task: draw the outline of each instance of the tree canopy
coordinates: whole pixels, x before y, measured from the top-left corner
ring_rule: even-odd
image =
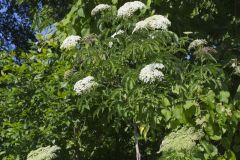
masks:
[[[15,49],[19,50],[23,50],[27,51],[29,49],[30,45],[28,41],[30,40],[34,40],[34,32],[32,28],[31,27],[31,22],[29,19],[28,8],[29,10],[28,5],[24,4],[20,5],[17,5],[15,1],[9,0],[11,1],[3,0],[0,3],[0,36],[1,40],[0,45],[0,50],[11,50]]]
[[[240,44],[240,33],[238,29],[240,21],[240,14],[236,7],[240,5],[238,1],[222,0],[208,0],[198,1],[184,0],[180,1],[170,0],[147,0],[143,1],[107,0],[61,0],[55,1],[43,0],[39,1],[19,0],[15,1],[4,1],[3,6],[11,3],[16,5],[12,8],[24,8],[17,10],[3,10],[8,22],[15,21],[8,28],[22,24],[13,15],[18,11],[21,16],[25,17],[28,23],[25,24],[27,33],[17,30],[10,41],[21,48],[21,53],[17,49],[10,52],[1,51],[0,58],[0,158],[4,160],[26,159],[31,160],[51,160],[55,159],[72,160],[86,159],[93,160],[151,159],[168,160],[191,160],[195,159],[212,160],[236,160],[240,155],[239,123],[240,119],[239,97],[240,93],[240,64],[239,60]],[[12,30],[6,31],[0,27],[2,35],[12,35]],[[21,34],[24,38],[19,41],[13,41],[14,36],[20,38]],[[28,41],[34,33],[35,41]],[[40,34],[41,30],[47,34]]]

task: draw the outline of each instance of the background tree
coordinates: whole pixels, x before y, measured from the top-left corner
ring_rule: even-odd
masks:
[[[31,22],[29,18],[29,9],[28,5],[24,4],[20,5],[17,5],[15,1],[11,0],[12,1],[2,0],[0,3],[0,13],[1,11],[0,18],[0,36],[1,40],[0,47],[1,50],[12,50],[14,49],[27,51],[30,47],[29,41],[32,40],[32,42],[35,38],[33,29],[31,27]]]

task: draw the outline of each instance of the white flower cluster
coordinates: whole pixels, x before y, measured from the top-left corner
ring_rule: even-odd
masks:
[[[91,12],[92,17],[93,16],[99,13],[100,12],[108,10],[112,9],[111,8],[111,6],[107,4],[101,4],[97,5]]]
[[[122,6],[118,9],[117,16],[118,17],[122,17],[126,18],[131,17],[134,13],[135,12],[138,10],[140,10],[146,7],[145,4],[139,1],[135,1],[131,2],[127,2]]]
[[[164,65],[160,63],[155,63],[147,65],[140,71],[139,78],[139,79],[145,83],[152,83],[156,81],[162,81],[162,80],[164,77],[164,75],[160,70],[164,68]]]
[[[62,49],[68,49],[72,47],[76,47],[79,42],[80,42],[81,38],[80,36],[70,35],[72,36],[67,37],[63,42],[60,47]]]
[[[36,150],[30,152],[27,157],[27,160],[51,160],[56,158],[57,156],[56,152],[61,149],[59,148],[61,147],[59,147],[55,145],[53,146],[42,147]]]
[[[74,89],[77,94],[80,95],[83,93],[84,93],[92,89],[93,87],[99,85],[94,81],[94,77],[90,76],[88,76],[84,78],[83,79],[76,82],[74,86]]]
[[[139,30],[144,29],[154,30],[156,29],[167,30],[168,28],[171,24],[172,23],[168,20],[169,19],[161,15],[154,15],[150,17],[149,17],[144,20],[140,21],[137,23],[136,24],[135,29],[134,27],[133,33]]]
[[[195,131],[195,128],[193,127],[188,128],[184,127],[181,128],[181,129],[175,132],[173,132],[166,136],[162,142],[161,146],[160,147],[160,152],[165,152],[182,151],[190,151],[196,146],[196,142],[195,141],[199,140],[204,136],[204,132],[203,134],[202,130]]]
[[[192,41],[189,46],[188,48],[189,52],[191,49],[196,49],[207,44],[207,41],[204,39],[197,39],[193,41]]]
[[[120,30],[114,33],[114,34],[110,37],[115,38],[115,36],[119,35],[124,33],[124,31],[120,29]]]

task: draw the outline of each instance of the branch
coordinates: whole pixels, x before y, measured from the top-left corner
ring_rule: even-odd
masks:
[[[138,125],[134,124],[134,136],[135,142],[136,156],[136,160],[141,160],[141,156],[139,148],[138,139],[138,131],[137,126]]]

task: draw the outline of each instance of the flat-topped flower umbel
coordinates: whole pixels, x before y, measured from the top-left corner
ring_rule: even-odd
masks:
[[[84,78],[83,79],[76,82],[74,86],[74,89],[77,94],[80,95],[91,90],[92,88],[98,85],[99,84],[94,81],[94,77],[90,76],[88,76]]]
[[[152,83],[158,81],[162,81],[164,77],[164,74],[160,70],[164,68],[164,65],[160,63],[154,63],[152,64],[147,65],[140,71],[139,78],[139,79],[145,83]]]
[[[196,145],[196,141],[200,140],[204,135],[203,131],[201,130],[195,130],[194,126],[189,128],[183,127],[182,128],[176,131],[177,132],[172,132],[164,138],[161,144],[160,148],[160,152],[183,151],[187,151],[191,152],[191,151]]]
[[[195,50],[199,48],[200,47],[202,47],[207,44],[207,41],[204,39],[197,39],[193,41],[192,41],[189,46],[188,49],[189,51],[193,49],[195,49]]]
[[[81,37],[79,36],[72,35],[68,37],[63,41],[63,42],[60,47],[62,49],[68,49],[76,47],[79,43],[81,39]]]
[[[145,4],[139,1],[135,1],[131,2],[127,2],[122,6],[118,9],[117,16],[117,17],[121,17],[126,18],[131,17],[134,13],[135,12],[138,10],[140,10],[146,7]]]
[[[91,15],[94,16],[99,13],[103,11],[106,11],[111,9],[111,6],[107,4],[101,4],[97,5],[91,12]]]
[[[30,152],[27,157],[27,160],[52,160],[56,158],[57,156],[56,152],[61,149],[59,148],[61,147],[59,147],[55,145],[54,146],[50,146],[38,148],[39,149]]]
[[[133,33],[139,30],[144,29],[154,30],[158,29],[163,30],[168,30],[168,28],[171,24],[172,23],[168,20],[169,19],[161,15],[152,15],[154,16],[149,17],[144,20],[140,21],[137,24],[136,22],[135,29],[134,27]]]

